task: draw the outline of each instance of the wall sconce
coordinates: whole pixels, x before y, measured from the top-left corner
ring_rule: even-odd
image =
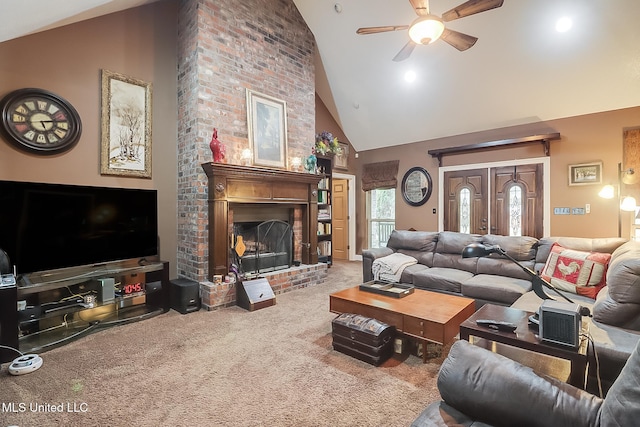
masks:
[[[252,152],[250,149],[246,148],[247,149],[242,150],[241,155],[241,161],[242,159],[244,165],[246,166],[250,166],[251,164]]]
[[[601,198],[611,199],[617,196],[619,205],[618,214],[618,237],[621,237],[622,233],[622,211],[633,212],[636,210],[636,199],[631,196],[621,196],[621,188],[623,183],[632,181],[631,177],[635,172],[633,168],[629,168],[623,171],[621,163],[618,163],[618,176],[617,189],[612,185],[605,185],[598,194]]]

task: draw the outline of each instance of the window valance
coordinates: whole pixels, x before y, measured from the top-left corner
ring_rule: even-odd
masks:
[[[392,160],[394,161],[389,161],[373,163],[363,165],[362,185],[363,191],[368,191],[376,189],[388,189],[397,187],[397,176],[399,164],[399,160]]]

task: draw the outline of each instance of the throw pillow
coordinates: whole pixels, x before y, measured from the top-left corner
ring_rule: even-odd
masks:
[[[541,273],[541,277],[546,280],[559,289],[595,299],[598,293],[606,284],[606,273],[611,254],[605,253],[579,251],[565,248],[556,243],[552,247],[549,256]]]

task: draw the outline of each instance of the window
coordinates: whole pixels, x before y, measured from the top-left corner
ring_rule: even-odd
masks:
[[[518,185],[512,185],[508,192],[509,214],[509,236],[522,236],[522,216],[523,212],[522,199],[522,188]]]
[[[395,228],[395,200],[396,188],[390,189],[375,189],[367,192],[367,210],[368,232],[368,248],[374,248],[385,247],[391,233]]]
[[[464,233],[470,233],[470,226],[471,210],[470,195],[471,193],[469,189],[464,187],[460,190],[459,197],[459,232]]]

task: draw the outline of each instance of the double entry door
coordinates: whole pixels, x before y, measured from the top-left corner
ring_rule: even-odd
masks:
[[[476,234],[522,235],[540,238],[543,234],[543,202],[544,198],[543,175],[543,164],[533,164],[495,167],[444,172],[444,230]]]

